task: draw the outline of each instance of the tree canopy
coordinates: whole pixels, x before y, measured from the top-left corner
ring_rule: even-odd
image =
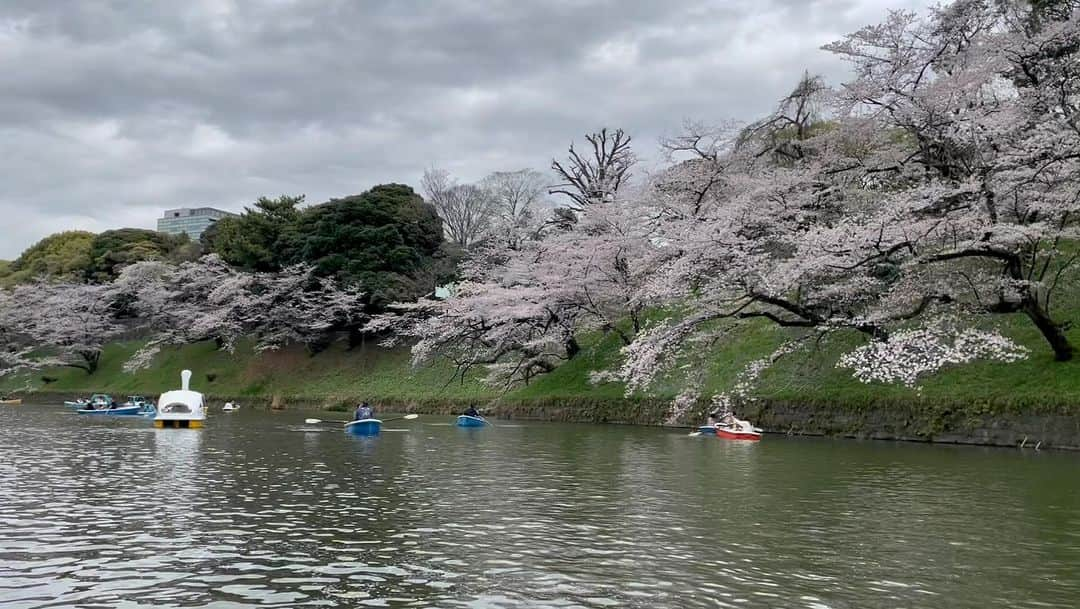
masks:
[[[378,307],[395,300],[410,300],[433,291],[439,280],[452,274],[458,256],[443,242],[443,224],[435,210],[408,186],[397,184],[378,185],[366,192],[301,209],[304,196],[282,196],[275,199],[261,198],[240,217],[220,220],[204,238],[204,246],[230,264],[249,271],[276,272],[295,264],[310,264],[317,274],[359,287],[371,305]]]
[[[65,231],[48,236],[26,250],[6,268],[6,272],[0,270],[0,279],[6,286],[26,282],[38,277],[46,277],[62,279],[82,278],[90,267],[91,259],[91,245],[96,236],[92,233],[83,231]]]
[[[252,208],[247,208],[241,216],[224,218],[213,224],[202,236],[203,246],[234,266],[248,270],[261,272],[278,271],[287,263],[289,241],[300,217],[304,196],[292,196],[282,195],[275,199],[260,197]]]
[[[124,266],[140,261],[153,260],[171,260],[176,261],[198,257],[197,247],[186,235],[174,236],[150,230],[134,228],[123,228],[103,232],[94,237],[89,247],[89,262],[84,273],[86,279],[95,282],[107,282],[116,278]]]
[[[379,185],[362,194],[333,200],[304,211],[291,238],[290,263],[311,263],[322,276],[334,276],[345,283],[359,285],[371,304],[378,306],[396,300],[410,300],[434,290],[441,269],[440,260],[445,258],[442,222],[432,206],[428,204],[408,186],[397,184]]]
[[[694,123],[662,144],[672,165],[625,189],[635,159],[625,132],[602,130],[586,137],[589,147],[551,165],[563,182],[550,190],[571,202],[516,248],[498,243],[464,267],[457,295],[445,301],[425,301],[400,307],[404,315],[377,317],[370,327],[414,338],[413,358],[447,357],[463,370],[483,365],[496,383],[526,382],[578,353],[576,336],[595,329],[621,334],[623,362],[596,380],[618,379],[632,393],[668,373],[686,375],[685,404],[693,402],[706,362],[696,361],[702,344],[723,340],[745,324],[766,321],[785,328],[790,340],[765,359],[752,361],[728,392],[713,397],[722,406],[745,395],[754,380],[780,356],[841,334],[862,344],[836,362],[862,381],[915,383],[920,375],[976,359],[1015,361],[1030,351],[994,329],[994,315],[1026,316],[1058,361],[1074,358],[1074,348],[1054,308],[1061,286],[1075,279],[1080,223],[1080,71],[1080,23],[1076,1],[1041,2],[958,0],[920,15],[901,11],[824,47],[855,67],[851,80],[836,88],[809,74],[760,121],[709,128]],[[645,310],[664,312],[661,320],[642,319]]]

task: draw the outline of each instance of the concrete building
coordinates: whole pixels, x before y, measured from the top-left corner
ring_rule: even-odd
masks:
[[[185,233],[193,240],[198,240],[204,230],[220,219],[236,215],[231,213],[208,207],[200,208],[182,208],[166,210],[162,218],[157,219],[157,230],[163,233],[175,235]]]

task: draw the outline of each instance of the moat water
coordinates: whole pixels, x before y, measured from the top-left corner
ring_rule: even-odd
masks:
[[[803,607],[810,608],[1075,607],[1080,600],[1080,454],[767,436],[760,444],[687,437],[686,431],[651,428],[495,421],[496,427],[472,430],[452,427],[448,416],[387,423],[379,438],[350,437],[335,423],[305,425],[304,417],[333,418],[333,414],[214,411],[203,430],[156,430],[144,419],[80,417],[60,405],[0,406],[0,607],[340,607]]]

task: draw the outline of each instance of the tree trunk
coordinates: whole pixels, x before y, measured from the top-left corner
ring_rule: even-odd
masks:
[[[347,350],[352,350],[358,347],[363,348],[366,342],[366,334],[360,331],[359,328],[354,326],[348,329],[348,341]]]
[[[83,360],[85,365],[83,366],[74,366],[83,369],[90,375],[94,374],[98,367],[101,355],[101,351],[83,351],[78,353]]]
[[[1074,350],[1067,337],[1061,324],[1055,323],[1040,304],[1033,299],[1029,299],[1024,303],[1023,311],[1035,324],[1054,352],[1056,361],[1068,361],[1072,359]]]
[[[569,359],[573,359],[581,350],[581,348],[575,337],[571,337],[566,341],[565,346],[568,358]]]

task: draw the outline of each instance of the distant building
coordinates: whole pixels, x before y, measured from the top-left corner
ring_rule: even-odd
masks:
[[[185,233],[193,240],[198,240],[203,232],[211,225],[220,219],[236,215],[225,211],[207,207],[200,208],[182,208],[166,210],[162,218],[157,219],[157,231],[164,233],[174,235]]]

